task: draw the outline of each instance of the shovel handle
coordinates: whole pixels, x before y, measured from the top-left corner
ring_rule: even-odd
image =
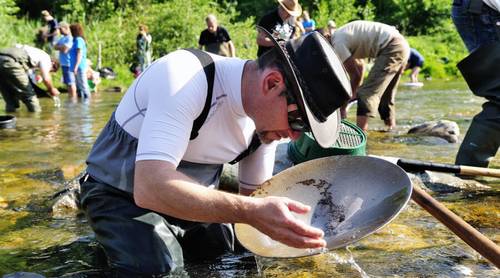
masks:
[[[485,258],[494,264],[498,268],[500,268],[500,250],[499,246],[478,231],[428,194],[423,190],[417,186],[414,185],[411,198],[418,204],[432,215],[470,246]]]
[[[498,169],[483,168],[479,167],[467,166],[462,166],[464,165],[460,166],[461,169],[460,174],[465,175],[485,176],[495,177],[499,177],[500,179],[500,170]]]
[[[500,169],[495,169],[479,167],[468,166],[449,164],[440,163],[426,162],[417,160],[405,159],[401,158],[397,160],[397,164],[406,171],[415,172],[424,171],[426,170],[439,172],[454,173],[463,175],[482,176],[500,177]]]

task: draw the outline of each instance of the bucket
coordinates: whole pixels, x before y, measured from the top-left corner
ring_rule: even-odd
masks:
[[[334,145],[328,148],[322,148],[315,140],[312,134],[307,132],[303,133],[300,138],[295,141],[291,141],[288,145],[287,153],[290,159],[296,164],[317,158],[339,155],[366,155],[366,135],[359,127],[345,120],[342,120],[338,139],[337,140]]]
[[[0,115],[0,129],[15,128],[16,126],[16,117],[12,115]]]

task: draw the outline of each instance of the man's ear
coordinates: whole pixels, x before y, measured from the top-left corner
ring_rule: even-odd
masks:
[[[281,93],[285,88],[285,84],[283,75],[278,71],[276,70],[270,70],[266,76],[264,80],[265,92],[282,94]]]

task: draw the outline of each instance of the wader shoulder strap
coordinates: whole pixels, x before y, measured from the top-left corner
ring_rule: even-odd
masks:
[[[194,120],[192,129],[190,137],[190,141],[196,138],[201,127],[204,123],[208,115],[211,106],[211,102],[213,93],[213,89],[215,72],[215,65],[213,60],[210,55],[200,50],[194,49],[184,49],[195,55],[199,60],[203,67],[204,71],[206,75],[208,85],[207,88],[207,96],[203,110],[201,114]]]
[[[252,140],[248,148],[234,159],[235,160],[230,161],[229,164],[234,164],[238,162],[255,151],[257,150],[257,149],[261,144],[261,142],[257,134],[258,133],[254,133]]]
[[[203,110],[201,114],[194,120],[190,138],[191,141],[196,138],[201,127],[204,123],[208,115],[211,106],[211,102],[213,93],[213,89],[215,72],[215,65],[213,60],[210,55],[201,50],[195,49],[189,48],[191,49],[184,49],[190,52],[198,58],[204,69],[208,83],[207,96]],[[234,164],[238,162],[255,151],[261,144],[261,142],[256,133],[255,133],[250,144],[248,148],[229,163]]]

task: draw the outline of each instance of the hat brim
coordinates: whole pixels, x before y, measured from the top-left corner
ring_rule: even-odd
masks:
[[[299,16],[302,14],[302,9],[300,5],[301,4],[297,4],[296,8],[298,9],[294,10],[291,10],[286,7],[281,0],[278,0],[278,2],[283,9],[289,14],[292,16],[298,17]]]
[[[265,29],[263,27],[257,26],[258,29],[266,34],[266,35],[273,43],[282,60],[284,61],[284,67],[285,74],[290,86],[289,90],[292,91],[297,99],[299,109],[302,115],[306,117],[307,122],[315,139],[319,145],[325,148],[330,147],[335,143],[339,135],[341,121],[340,110],[338,109],[328,116],[325,121],[319,121],[313,113],[309,105],[305,100],[303,91],[298,80],[297,75],[293,69],[292,63],[286,51],[274,37]],[[342,69],[342,65],[337,65],[340,69]],[[327,45],[329,43],[322,37]],[[333,55],[337,55],[333,51],[332,49]]]

